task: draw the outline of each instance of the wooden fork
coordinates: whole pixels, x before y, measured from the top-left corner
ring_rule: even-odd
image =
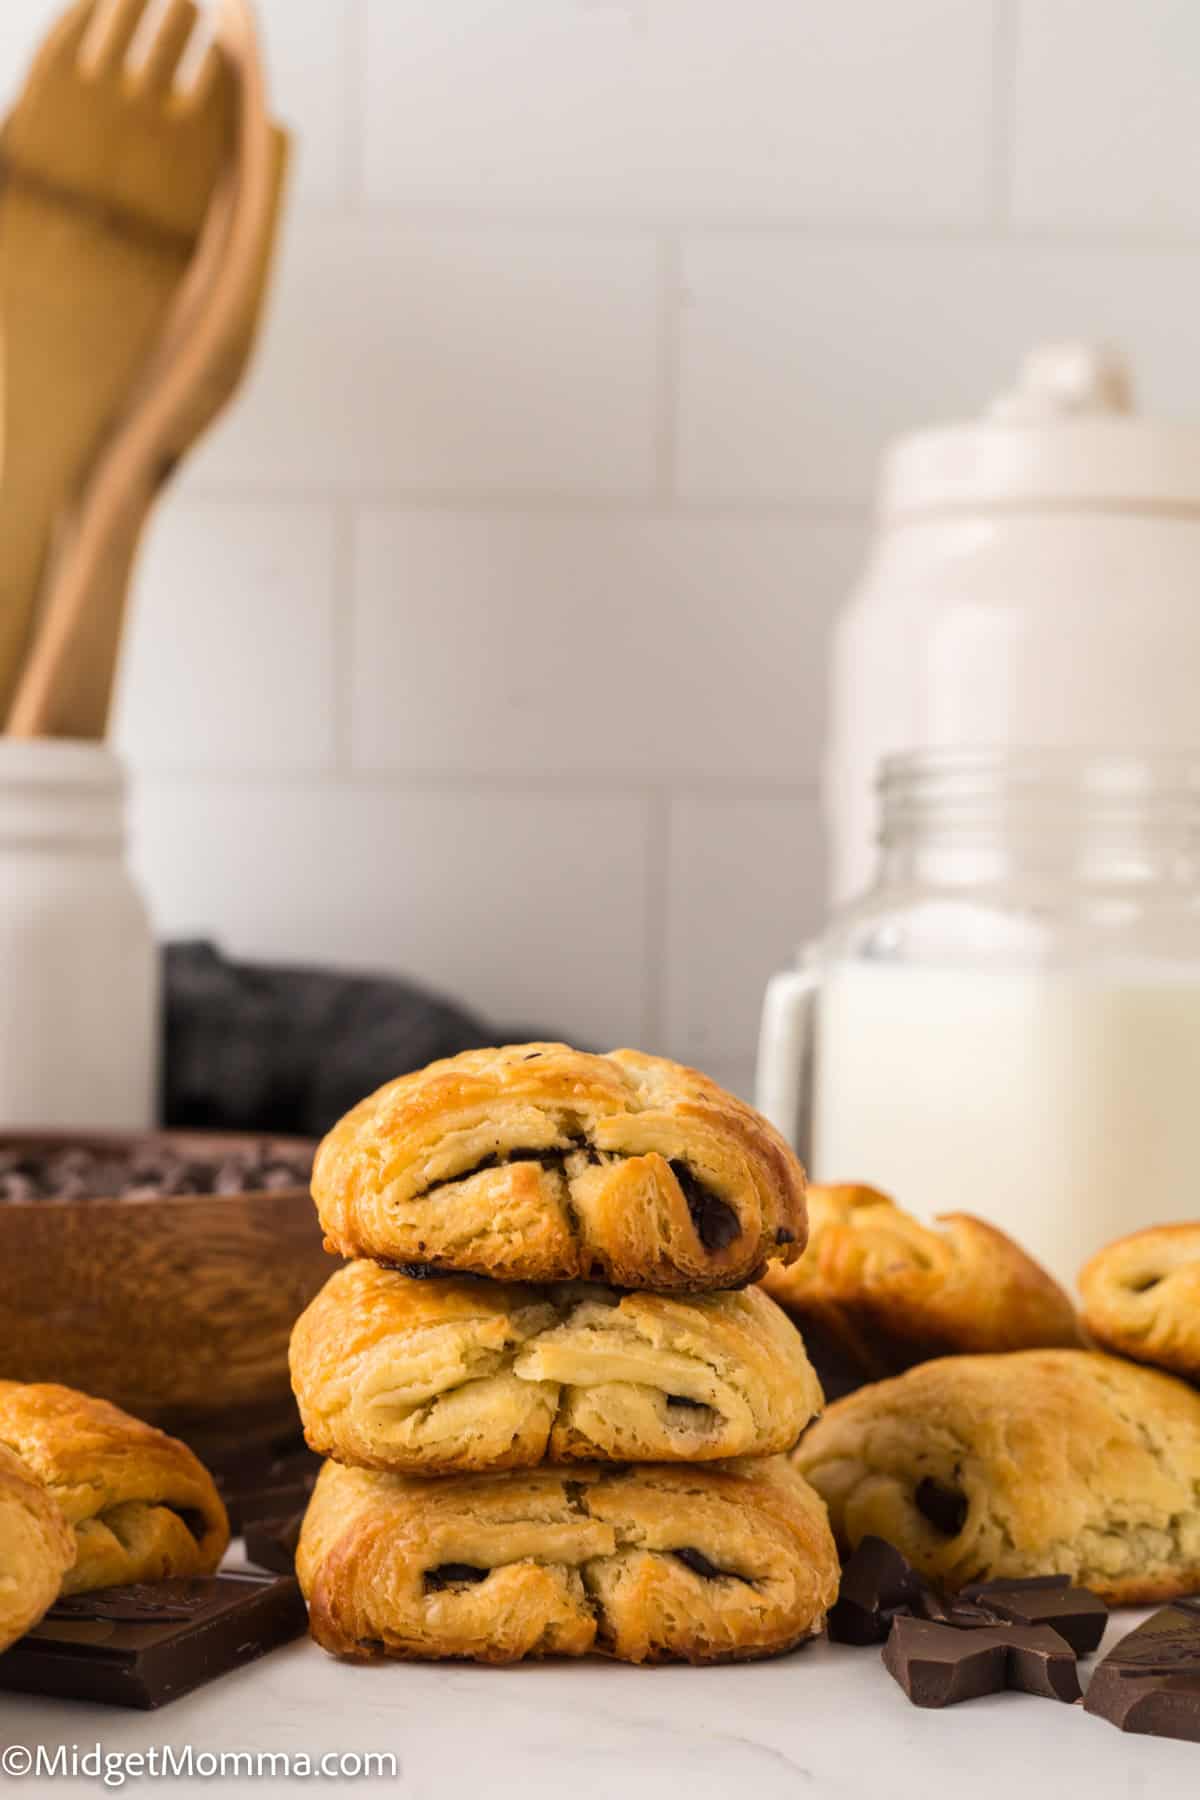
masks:
[[[196,247],[221,169],[229,162],[236,103],[228,59],[211,49],[185,93],[177,90],[176,74],[198,15],[193,0],[169,0],[149,33],[139,30],[149,0],[78,0],[45,40],[2,135],[3,188],[0,194],[0,324],[5,338],[8,377],[5,404],[6,474],[0,489],[0,714],[7,710],[30,635],[56,515],[79,486],[112,419],[159,331]]]
[[[240,99],[236,160],[230,181],[220,195],[189,276],[182,286],[160,342],[112,439],[106,447],[55,552],[42,622],[11,710],[7,728],[12,735],[100,737],[106,728],[131,568],[142,528],[157,493],[186,450],[219,412],[238,384],[251,350],[267,282],[287,161],[288,136],[269,122],[253,21],[245,0],[226,0],[217,22],[217,41],[235,71]]]

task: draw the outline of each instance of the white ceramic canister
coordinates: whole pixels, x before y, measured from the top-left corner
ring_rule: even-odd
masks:
[[[824,789],[833,900],[839,904],[866,889],[873,873],[874,777],[885,756],[930,748],[1070,747],[1136,751],[1183,750],[1200,746],[1196,680],[1200,664],[1200,428],[1149,422],[1133,415],[1125,367],[1113,352],[1071,344],[1044,348],[1028,358],[1016,391],[997,400],[980,420],[917,433],[896,443],[884,460],[877,537],[863,577],[835,629]]]
[[[105,745],[57,740],[0,739],[0,1129],[32,1128],[141,1129],[153,1124],[156,1109],[159,1026],[158,953],[146,909],[126,863],[124,829],[125,775],[119,759]]]

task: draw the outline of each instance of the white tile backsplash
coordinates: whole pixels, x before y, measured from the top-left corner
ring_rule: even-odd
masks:
[[[1017,221],[1037,228],[1193,235],[1200,231],[1200,183],[1196,181],[1200,7],[1187,0],[1019,0],[1013,130],[1013,212]]]
[[[120,709],[120,739],[138,780],[138,855],[162,930],[217,935],[235,952],[401,971],[445,989],[499,1021],[673,1050],[749,1093],[761,983],[819,921],[823,889],[816,794],[828,623],[866,548],[865,513],[883,443],[897,432],[980,410],[1034,341],[1070,333],[1114,338],[1130,352],[1148,410],[1200,416],[1200,199],[1192,176],[1200,90],[1200,9],[1190,0],[436,0],[259,0],[276,105],[297,140],[292,202],[261,352],[240,401],[164,497],[141,565]],[[0,92],[11,93],[60,0],[8,0],[0,9]]]
[[[600,1047],[644,1039],[647,943],[645,802],[625,793],[566,794],[441,786],[419,788],[258,780],[173,782],[144,778],[133,809],[137,862],[159,930],[172,936],[219,932],[229,952],[277,961],[316,959],[326,965],[410,976],[465,1001],[506,1029],[554,1029]]]
[[[294,483],[325,490],[640,495],[653,481],[658,402],[658,261],[655,244],[645,234],[467,227],[431,231],[384,219],[313,210],[296,211],[288,222],[269,329],[245,395],[192,464],[194,478],[236,485]]]
[[[135,578],[117,717],[119,746],[142,769],[320,771],[333,767],[336,704],[334,520],[329,506],[270,503],[188,499],[163,507],[151,530]]]
[[[674,776],[797,778],[814,765],[823,721],[825,627],[861,556],[865,529],[848,524],[683,518],[560,518],[526,514],[365,510],[360,519],[356,549],[351,710],[354,767],[364,770],[493,770],[562,777],[599,771],[646,779]]]
[[[990,176],[993,8],[989,0],[816,0],[466,0],[367,0],[366,191],[372,204],[622,218],[858,217],[977,221],[987,209]]]
[[[820,927],[824,876],[816,796],[810,789],[764,797],[752,793],[679,796],[670,812],[666,921],[665,1036],[670,1053],[705,1068],[711,1062],[753,1062],[762,992],[769,974],[792,963],[797,948]]]
[[[1078,337],[1113,341],[1134,351],[1139,386],[1148,408],[1172,414],[1200,414],[1200,250],[1012,243],[818,242],[775,234],[723,233],[690,235],[684,245],[678,440],[681,491],[692,499],[861,504],[872,494],[882,445],[906,429],[974,415],[1013,380],[1024,351],[1039,341]]]

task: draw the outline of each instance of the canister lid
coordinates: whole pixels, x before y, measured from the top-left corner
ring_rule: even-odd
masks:
[[[885,455],[880,496],[881,512],[890,518],[966,508],[1032,508],[1078,505],[1123,510],[1200,511],[1200,428],[1149,421],[1134,414],[1131,376],[1125,359],[1112,347],[1069,341],[1039,347],[1025,358],[1016,386],[993,401],[979,420],[920,431],[897,441]]]

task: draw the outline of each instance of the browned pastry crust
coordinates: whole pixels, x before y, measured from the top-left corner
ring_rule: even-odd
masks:
[[[58,1385],[0,1381],[0,1442],[18,1454],[57,1503],[76,1539],[77,1555],[63,1582],[66,1594],[119,1584],[212,1573],[219,1563],[229,1539],[227,1515],[211,1478],[187,1446],[98,1399]]]
[[[691,1068],[629,1050],[590,1056],[560,1044],[536,1043],[467,1052],[394,1081],[364,1100],[332,1129],[317,1152],[312,1185],[328,1250],[403,1266],[421,1264],[518,1281],[604,1280],[620,1287],[702,1291],[743,1285],[759,1276],[771,1257],[790,1262],[804,1246],[804,1173],[786,1144],[760,1115]]]
[[[291,1375],[310,1447],[350,1465],[427,1475],[532,1466],[542,1461],[703,1461],[787,1451],[824,1401],[799,1334],[780,1309],[757,1288],[700,1296],[624,1293],[590,1284],[508,1285],[472,1277],[421,1280],[360,1260],[336,1272],[293,1328]]]
[[[921,1224],[882,1193],[865,1185],[808,1185],[809,1241],[805,1256],[789,1268],[769,1268],[761,1285],[797,1321],[828,1397],[837,1398],[865,1383],[896,1374],[919,1362],[948,1354],[1078,1346],[1081,1340],[1071,1301],[1051,1277],[1002,1231],[968,1214],[942,1214],[935,1229]]]
[[[1112,1243],[1092,1258],[1079,1275],[1084,1324],[1097,1343],[1119,1354],[1157,1367],[1200,1384],[1200,1222],[1148,1228]]]
[[[59,1594],[63,1578],[76,1556],[75,1537],[55,1501],[17,1455],[0,1445],[0,1650],[5,1649],[37,1623]]]
[[[674,1660],[698,1663],[774,1655],[817,1633],[838,1590],[838,1559],[821,1501],[782,1457],[693,1468],[645,1465],[625,1469],[582,1464],[568,1474],[545,1469],[427,1481],[325,1464],[302,1527],[296,1565],[317,1643],[343,1657],[466,1658],[494,1664],[550,1655],[580,1656],[595,1650],[635,1663]]]
[[[803,1437],[793,1460],[827,1501],[836,1536],[844,1552],[872,1533],[895,1545],[921,1572],[952,1590],[977,1580],[1063,1573],[1115,1604],[1149,1605],[1200,1589],[1200,1394],[1175,1379],[1092,1350],[1036,1350],[1003,1355],[954,1357],[930,1362],[838,1401]]]

